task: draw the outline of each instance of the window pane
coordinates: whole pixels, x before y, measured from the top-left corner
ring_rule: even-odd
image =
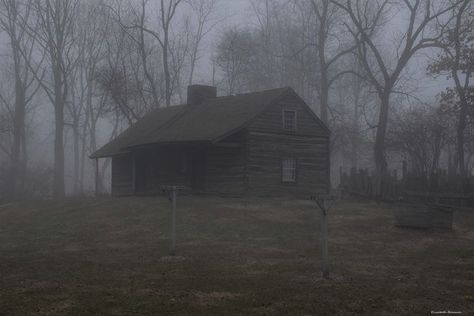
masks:
[[[294,158],[286,158],[282,160],[282,181],[285,182],[295,182],[296,180],[296,159]]]
[[[290,111],[287,110],[283,111],[283,128],[287,130],[292,130],[292,131],[296,130],[296,112],[294,111]]]

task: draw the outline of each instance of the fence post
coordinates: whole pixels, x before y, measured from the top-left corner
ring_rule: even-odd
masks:
[[[322,275],[325,279],[329,276],[329,272],[328,251],[328,234],[327,215],[327,211],[325,205],[325,201],[323,200],[322,199],[320,208],[321,220],[321,244],[322,266]]]
[[[171,238],[170,253],[173,257],[176,253],[176,200],[177,192],[176,187],[173,186],[171,190],[172,209],[171,220]]]

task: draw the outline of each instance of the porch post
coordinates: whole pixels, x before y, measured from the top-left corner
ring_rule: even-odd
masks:
[[[96,197],[99,196],[99,177],[99,169],[98,158],[95,158],[95,195]]]
[[[132,193],[135,194],[136,192],[136,155],[134,150],[132,153]]]

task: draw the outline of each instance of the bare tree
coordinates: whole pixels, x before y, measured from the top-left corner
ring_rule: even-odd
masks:
[[[438,44],[442,49],[441,53],[438,57],[427,69],[434,74],[448,74],[450,78],[454,83],[454,89],[450,88],[443,95],[443,101],[450,104],[451,109],[458,113],[456,136],[456,166],[461,176],[467,178],[467,166],[468,162],[465,158],[465,135],[468,124],[469,114],[474,113],[474,88],[471,80],[474,73],[474,38],[472,35],[474,32],[474,14],[472,2],[468,0],[463,0],[459,6],[455,8],[453,13],[454,19],[446,27],[442,37],[439,39]],[[469,181],[465,180],[465,184]]]
[[[343,75],[351,72],[351,70],[338,70],[336,66],[339,60],[354,50],[356,46],[350,40],[340,38],[344,32],[340,32],[341,30],[337,27],[340,23],[341,14],[340,9],[337,5],[333,4],[331,0],[321,0],[319,1],[311,0],[311,5],[316,18],[316,29],[317,33],[316,40],[317,53],[318,57],[320,78],[319,79],[319,90],[320,116],[323,122],[328,122],[329,94],[331,86],[335,81]]]
[[[55,198],[61,198],[65,196],[64,173],[65,168],[64,153],[64,112],[69,92],[68,78],[75,66],[77,62],[73,47],[75,38],[74,30],[77,1],[49,0],[35,0],[34,5],[36,16],[36,23],[28,24],[29,35],[36,38],[36,42],[46,55],[47,66],[41,68],[48,73],[47,77],[40,76],[39,72],[34,69],[32,63],[29,63],[29,67],[54,107],[55,125],[54,156],[54,181],[53,190]]]
[[[374,100],[376,97],[372,91],[369,83],[358,75],[347,75],[340,77],[337,81],[333,83],[334,88],[331,94],[332,103],[329,109],[329,121],[332,132],[332,151],[334,155],[341,155],[341,163],[356,169],[363,165],[367,158],[367,151],[364,145],[368,143],[368,137],[373,127],[372,121],[374,120]],[[355,53],[341,59],[339,67],[360,74],[361,72],[361,66]]]
[[[291,86],[312,106],[318,104],[319,92],[319,65],[317,61],[317,54],[315,40],[315,16],[312,10],[310,2],[282,1],[253,1],[252,6],[258,25],[252,30],[254,42],[252,65],[249,69],[250,78],[247,85],[253,89],[263,89],[278,86]]]
[[[248,76],[249,76],[252,63],[253,48],[256,46],[251,31],[240,30],[233,28],[226,31],[218,44],[215,59],[216,66],[224,73],[224,77],[227,93],[232,94],[243,89],[245,82],[249,80]]]
[[[12,130],[13,138],[10,156],[10,167],[8,180],[9,196],[16,197],[22,194],[24,187],[25,176],[27,165],[27,158],[26,131],[25,122],[28,105],[38,90],[38,85],[34,82],[34,78],[26,64],[30,61],[32,57],[35,39],[29,36],[26,31],[24,23],[31,19],[31,3],[24,4],[14,0],[0,0],[0,30],[4,30],[9,39],[11,56],[13,66],[14,84],[14,97],[13,106],[10,106],[6,96],[0,92],[0,99],[7,107],[11,109],[13,126]]]
[[[105,96],[113,101],[114,107],[113,111],[118,111],[121,115],[121,117],[126,119],[129,125],[133,124],[137,120],[147,111],[147,105],[143,82],[140,78],[140,69],[141,62],[136,59],[140,59],[134,40],[120,29],[115,29],[112,27],[105,38],[105,57],[103,62],[98,65],[93,74],[94,80]],[[100,114],[94,120],[98,119]]]
[[[196,65],[200,57],[200,49],[201,43],[205,37],[220,21],[213,18],[212,14],[214,12],[217,0],[198,0],[196,1],[191,1],[190,4],[196,19],[196,22],[194,26],[195,30],[192,34],[192,38],[193,38],[189,56],[189,68],[190,66],[188,81],[189,86],[193,81]]]
[[[156,43],[161,49],[160,55],[164,78],[164,97],[166,106],[171,105],[171,99],[173,95],[173,81],[175,76],[172,73],[172,64],[173,62],[170,50],[173,45],[173,39],[172,28],[174,19],[176,15],[179,6],[186,1],[180,0],[160,0],[156,14],[158,18],[157,23],[149,23],[149,17],[151,16],[148,4],[148,0],[142,0],[139,12],[132,8],[133,13],[136,18],[132,21],[124,22],[121,16],[121,9],[116,9],[109,7],[112,10],[123,30],[133,38],[138,44],[141,53],[142,63],[144,67],[145,75],[152,86],[152,92],[156,103],[158,99],[157,94],[157,90],[153,90],[155,85],[156,80],[152,76],[147,67],[147,51],[146,44],[153,45],[153,41],[147,41],[144,35],[148,34]]]
[[[100,107],[100,98],[95,97],[97,85],[95,80],[95,76],[100,64],[105,59],[105,39],[110,30],[110,20],[107,12],[100,2],[96,2],[86,3],[82,2],[77,6],[76,33],[76,39],[73,46],[77,55],[77,67],[74,67],[69,77],[70,95],[70,102],[67,103],[67,114],[71,120],[70,125],[72,130],[73,140],[73,171],[74,193],[83,193],[84,185],[84,173],[88,139],[94,136],[88,132],[95,134],[95,125],[90,122],[96,107]],[[89,127],[94,126],[93,130]]]
[[[430,177],[434,175],[440,163],[440,159],[442,151],[449,141],[449,117],[439,108],[424,107],[419,105],[393,116],[392,124],[393,126],[388,133],[388,147],[393,151],[397,151],[402,153],[409,157],[415,170],[420,174]]]
[[[394,2],[388,0],[380,1],[350,1],[346,1],[333,1],[333,3],[345,11],[351,23],[347,23],[347,28],[357,42],[357,52],[364,69],[365,75],[376,91],[380,100],[380,104],[374,149],[374,157],[378,179],[377,188],[378,194],[381,194],[384,176],[386,175],[387,165],[385,154],[385,143],[390,105],[390,97],[403,71],[416,52],[429,47],[434,47],[443,33],[443,27],[437,32],[430,32],[435,23],[439,23],[457,4],[444,4],[429,0],[423,1],[419,0],[411,1],[407,0]],[[384,54],[381,47],[376,40],[376,34],[382,24],[386,22],[386,16],[392,9],[401,12],[407,12],[408,20],[400,37],[396,41],[395,53],[392,60],[386,58],[393,54]]]

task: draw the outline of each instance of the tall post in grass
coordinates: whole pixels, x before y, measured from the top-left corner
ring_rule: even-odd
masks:
[[[328,234],[327,215],[327,211],[325,206],[325,202],[323,199],[320,206],[321,220],[320,219],[321,225],[320,229],[321,231],[321,253],[322,263],[321,261],[322,267],[322,275],[325,279],[329,276],[329,272],[328,251]]]
[[[132,191],[134,195],[136,192],[136,177],[137,179],[136,172],[136,154],[134,150],[132,153]]]
[[[321,254],[321,264],[322,276],[326,279],[329,275],[329,270],[328,247],[328,210],[329,206],[327,201],[335,199],[333,196],[325,195],[318,195],[314,196],[311,196],[311,200],[315,201],[316,204],[320,210],[320,232]]]
[[[171,238],[170,253],[173,257],[176,253],[176,203],[177,189],[174,185],[171,190],[172,213],[171,216]]]
[[[184,186],[168,185],[163,185],[159,187],[162,188],[160,189],[168,194],[169,194],[169,199],[171,202],[171,212],[170,247],[170,255],[174,256],[176,253],[176,211],[177,195],[179,190],[184,190],[185,188]]]

